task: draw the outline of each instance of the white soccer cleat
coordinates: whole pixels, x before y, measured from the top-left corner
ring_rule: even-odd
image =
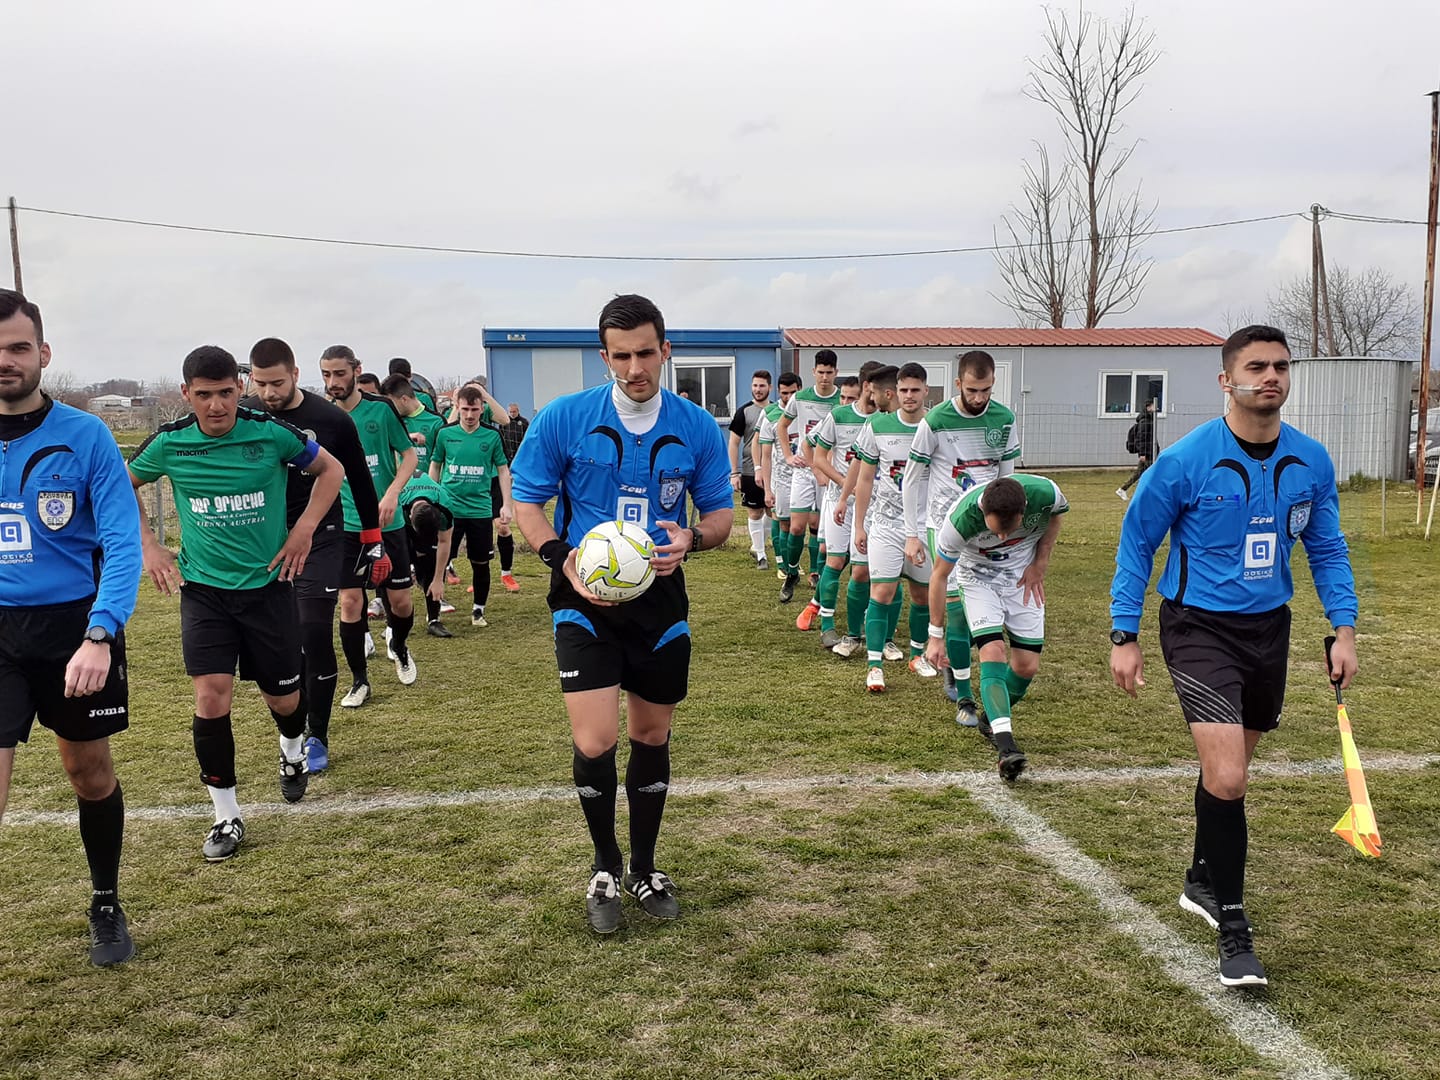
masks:
[[[371,600],[367,608],[367,616],[372,619],[381,618],[385,616],[384,606],[382,601],[378,596]]]
[[[417,669],[412,650],[407,649],[403,660],[397,656],[394,662],[398,680],[403,685],[411,685],[415,683],[417,676]]]
[[[357,708],[365,704],[371,693],[370,685],[366,682],[356,682],[347,694],[341,699],[341,706],[345,708]]]
[[[880,666],[870,667],[868,671],[865,685],[868,692],[875,693],[880,693],[886,691],[886,685],[883,670]]]
[[[373,637],[368,630],[365,635],[365,648],[364,652],[367,659],[375,655],[376,650]]]
[[[894,662],[905,659],[905,653],[892,641],[886,641],[882,651],[882,656],[885,661]]]
[[[864,651],[864,643],[859,639],[847,634],[831,650],[835,655],[848,659],[860,652]]]
[[[1129,496],[1128,495],[1124,488],[1117,488],[1115,492],[1118,497],[1122,499],[1122,501],[1128,501]]]
[[[384,638],[386,645],[386,655],[389,660],[393,661],[397,660],[397,655],[392,646],[393,630],[387,626],[384,631]]]
[[[909,669],[915,674],[923,678],[934,678],[940,673],[938,671],[923,654],[910,658]]]

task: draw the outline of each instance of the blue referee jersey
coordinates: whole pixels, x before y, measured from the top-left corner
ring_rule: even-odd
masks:
[[[1332,626],[1354,625],[1358,606],[1346,540],[1341,530],[1334,465],[1324,445],[1283,423],[1277,447],[1268,459],[1259,462],[1245,452],[1222,417],[1204,424],[1162,452],[1140,479],[1124,517],[1112,586],[1111,616],[1113,628],[1137,633],[1156,550],[1169,532],[1170,551],[1157,590],[1171,601],[1216,612],[1261,613],[1288,603],[1294,594],[1289,555],[1297,539],[1304,543],[1317,591]]]
[[[49,403],[49,411],[34,429],[12,440],[0,441],[0,606],[8,608],[42,606],[95,597],[88,623],[116,634],[133,612],[143,569],[138,507],[125,463],[113,436],[100,418],[60,403]]]
[[[657,544],[669,543],[669,535],[655,523],[664,519],[686,523],[686,495],[701,514],[733,506],[728,450],[713,417],[704,408],[663,389],[659,415],[651,430],[640,436],[626,430],[612,400],[612,387],[609,383],[552,400],[534,417],[512,465],[512,497],[519,502],[541,505],[555,498],[554,525],[558,537],[572,547],[590,530],[604,521],[621,520],[643,527]]]

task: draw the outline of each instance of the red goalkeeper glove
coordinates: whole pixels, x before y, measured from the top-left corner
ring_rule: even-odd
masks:
[[[392,562],[385,550],[381,529],[361,530],[360,536],[361,552],[355,568],[355,576],[366,576],[372,588],[379,588],[391,575],[393,568]]]

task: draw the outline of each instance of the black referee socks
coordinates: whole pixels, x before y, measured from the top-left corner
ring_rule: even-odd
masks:
[[[587,757],[574,747],[572,770],[573,778],[595,849],[595,869],[611,871],[622,864],[623,858],[618,846],[615,827],[615,810],[618,781],[616,765],[616,747],[612,746],[607,752],[595,757]]]
[[[655,870],[655,849],[671,776],[669,746],[668,734],[665,742],[657,747],[630,740],[631,752],[627,766],[626,787],[630,813],[631,871],[637,874],[647,874]]]
[[[1245,813],[1245,796],[1231,800],[1217,798],[1201,784],[1197,788],[1195,798],[1197,835],[1220,911],[1221,925],[1246,922],[1243,905],[1244,878],[1248,849],[1248,831]]]
[[[77,797],[79,829],[92,880],[92,908],[115,906],[124,826],[124,801],[118,780],[111,794],[102,799],[92,801]]]

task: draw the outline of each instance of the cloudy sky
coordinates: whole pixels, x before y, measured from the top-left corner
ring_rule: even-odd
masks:
[[[1027,56],[1038,54],[1045,17],[1039,5],[971,0],[697,0],[693,2],[270,2],[223,5],[133,1],[9,4],[6,16],[7,117],[0,192],[30,207],[198,226],[437,246],[611,255],[793,256],[983,245],[1018,192],[1021,162],[1036,139],[1060,145],[1052,117],[1023,94]],[[258,336],[286,337],[310,373],[323,346],[343,340],[372,362],[403,353],[432,378],[477,370],[484,326],[588,326],[608,296],[630,290],[652,295],[672,326],[1010,325],[991,255],[774,263],[673,263],[526,259],[410,252],[179,232],[21,212],[25,291],[42,306],[57,362],[86,382],[117,375],[174,383],[185,351],[213,342],[243,354]],[[1318,0],[1299,12],[1254,0],[1139,2],[1163,52],[1127,122],[1140,145],[1131,166],[1166,228],[1325,207],[1364,214],[1425,217],[1430,91],[1440,85],[1440,5],[1431,0],[1386,0],[1369,8]],[[1309,225],[1298,219],[1154,238],[1147,249],[1157,262],[1140,306],[1112,324],[1223,327],[1234,311],[1263,312],[1266,290],[1309,267]],[[1330,261],[1383,267],[1421,290],[1424,227],[1330,222],[1324,237]],[[1089,10],[1115,16],[1122,5],[1097,1]]]

